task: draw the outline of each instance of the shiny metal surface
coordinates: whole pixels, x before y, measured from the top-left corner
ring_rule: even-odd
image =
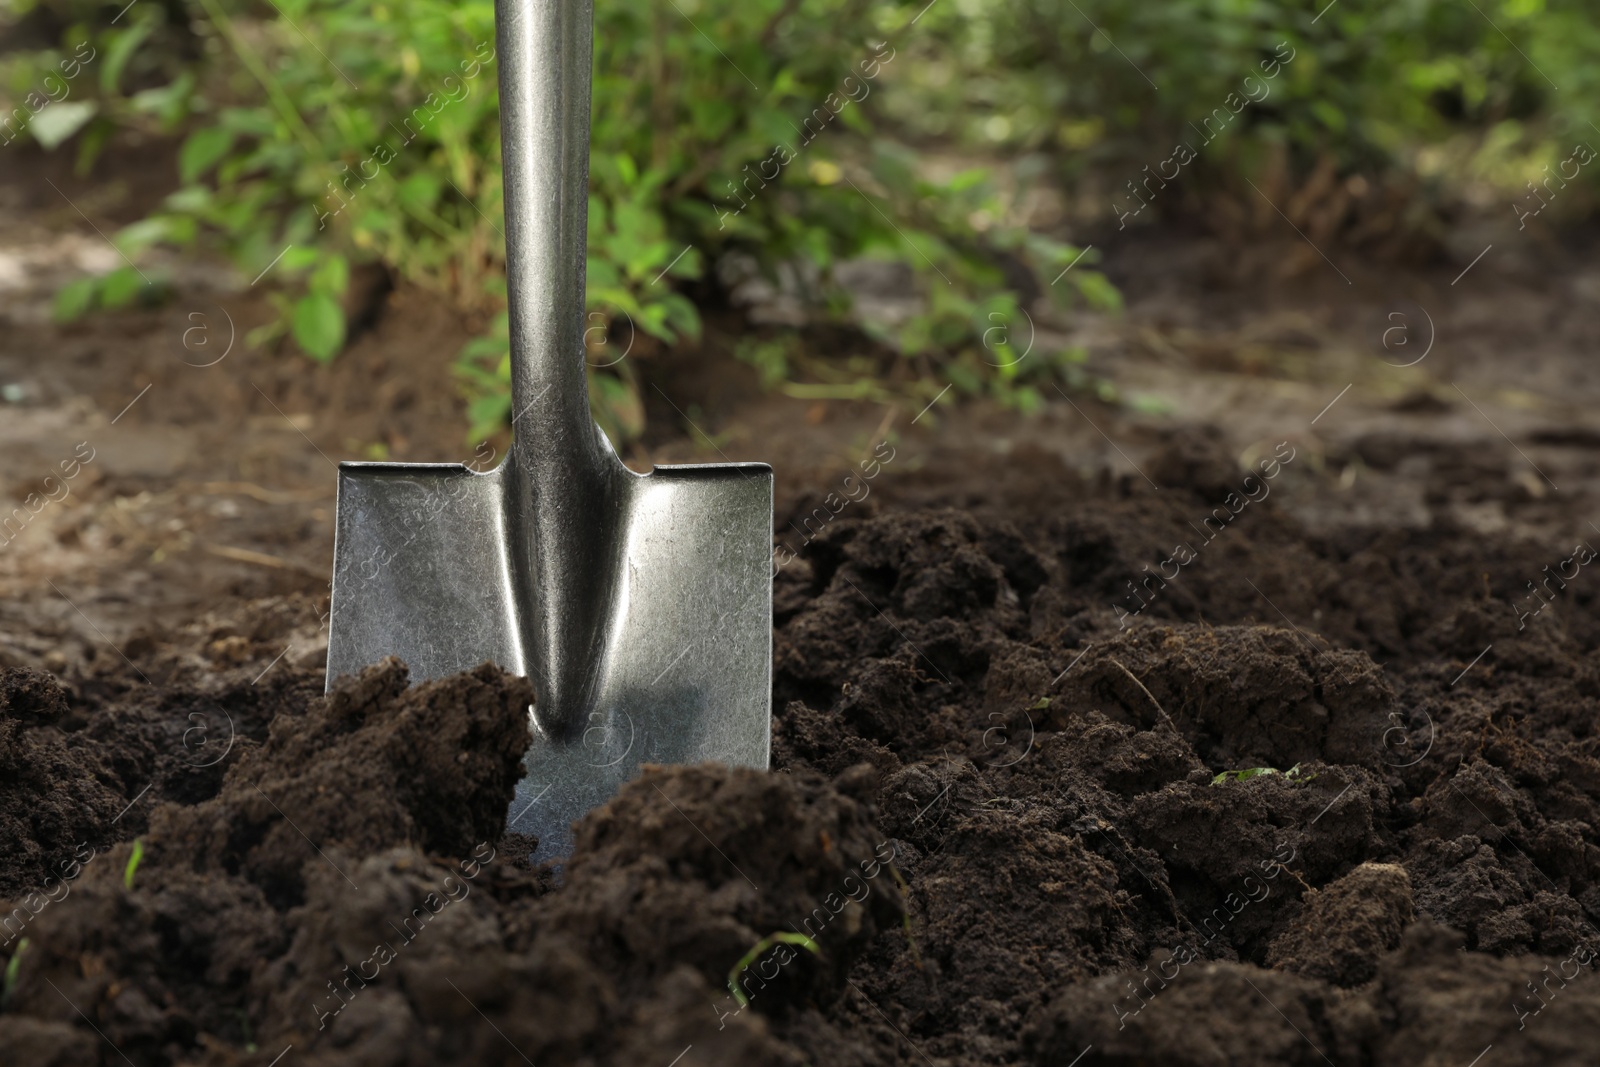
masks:
[[[608,797],[645,762],[682,763],[710,760],[766,768],[770,742],[772,471],[766,464],[665,466],[641,476],[626,469],[588,413],[583,330],[592,11],[588,0],[497,0],[515,444],[500,468],[482,475],[460,465],[345,463],[340,466],[328,666],[329,683],[391,653],[408,662],[415,682],[491,662],[532,679],[538,693],[527,773],[511,809],[512,829],[539,836],[541,859],[568,851],[571,821]]]

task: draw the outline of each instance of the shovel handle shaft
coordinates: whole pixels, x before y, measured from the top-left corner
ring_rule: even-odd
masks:
[[[627,473],[590,417],[583,340],[593,0],[496,0],[512,383],[514,444],[503,468],[506,482],[503,534],[520,648],[539,695],[535,721],[547,738],[564,741],[581,728],[601,673],[600,650],[616,610],[624,547],[616,518]]]
[[[583,334],[592,46],[592,0],[496,0],[508,300],[515,448],[530,467],[577,466],[595,470],[602,459],[587,400]]]

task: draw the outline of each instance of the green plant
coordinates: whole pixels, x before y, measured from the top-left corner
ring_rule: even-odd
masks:
[[[1286,771],[1282,771],[1269,767],[1260,767],[1237,770],[1225,770],[1215,776],[1209,784],[1216,786],[1231,782],[1242,782],[1256,777],[1274,775],[1282,775],[1288,780],[1298,780],[1303,783],[1316,778],[1315,774],[1304,776],[1298,763]]]
[[[911,32],[917,5],[872,7],[856,0],[754,0],[701,0],[688,10],[668,0],[626,4],[604,0],[597,6],[587,274],[589,307],[602,321],[669,345],[696,340],[700,315],[678,286],[707,276],[709,264],[731,253],[746,253],[766,271],[799,264],[816,307],[842,316],[851,300],[832,272],[842,260],[878,256],[911,266],[925,308],[905,322],[872,329],[908,365],[895,388],[932,396],[948,381],[966,391],[1037,399],[1023,379],[1070,371],[1055,354],[1010,363],[980,358],[993,313],[1016,317],[1017,301],[994,260],[1003,253],[1053,277],[1079,250],[999,224],[994,195],[979,170],[933,181],[917,155],[884,139],[875,118],[895,70],[896,44]],[[152,245],[220,247],[248,278],[269,272],[277,318],[247,338],[258,346],[288,338],[315,360],[333,359],[347,338],[342,298],[352,266],[374,262],[399,279],[438,291],[488,326],[457,360],[477,434],[508,423],[509,409],[493,15],[489,1],[392,0],[368,7],[317,0],[280,0],[270,12],[224,0],[194,0],[192,28],[205,59],[133,102],[107,92],[106,113],[150,129],[188,129],[178,160],[182,186],[154,215],[116,234],[117,248],[133,259]],[[643,428],[636,376],[626,361],[592,368],[591,399],[607,431],[625,439]],[[57,303],[62,318],[159,294],[159,288],[116,273],[69,287]],[[1051,295],[1109,305],[1115,293],[1085,265]],[[129,57],[142,56],[148,35],[116,39]]]
[[[730,969],[728,976],[728,987],[741,1009],[749,1004],[749,1000],[737,981],[739,973],[762,956],[768,950],[781,943],[799,945],[814,954],[820,956],[820,949],[813,939],[796,932],[778,931],[760,940]]]
[[[78,145],[77,170],[85,172],[112,133],[121,126],[157,127],[180,120],[194,82],[194,36],[179,4],[127,5],[86,0],[12,0],[3,17],[37,33],[53,25],[67,25],[59,47],[35,51],[9,50],[0,60],[0,98],[7,98],[7,113],[0,117],[0,146],[26,135],[50,150],[75,137]]]
[[[902,922],[912,960],[917,970],[922,970],[923,964],[913,933],[910,912],[910,894],[909,887],[903,876],[891,862],[886,865],[899,888],[904,906],[902,910]],[[1041,698],[1042,702],[1047,706],[1049,698]]]
[[[136,838],[133,843],[129,859],[125,867],[123,878],[126,889],[132,889],[136,871],[142,860],[145,852],[142,839]]]
[[[258,1046],[254,1040],[253,1033],[248,1016],[243,1010],[234,1010],[239,1020],[244,1039],[244,1047],[246,1051],[252,1053],[258,1051]]]
[[[762,387],[769,390],[779,388],[790,378],[793,362],[800,357],[796,337],[791,334],[774,338],[747,337],[740,340],[735,349],[735,357],[755,369]]]
[[[0,1004],[9,1001],[19,980],[22,959],[30,943],[29,938],[23,937],[19,941],[6,966],[4,973],[3,986],[0,986]]]
[[[1563,148],[1593,132],[1588,125],[1600,105],[1600,73],[1590,59],[1600,47],[1600,26],[1586,0],[1342,0],[1336,5],[1288,0],[1196,0],[1144,5],[1095,0],[1061,5],[1050,0],[991,0],[986,3],[939,5],[927,12],[913,61],[904,68],[915,89],[892,98],[893,120],[909,130],[956,141],[968,149],[1012,156],[1040,153],[1069,184],[1096,170],[1112,178],[1106,196],[1133,203],[1124,179],[1141,182],[1177,141],[1200,146],[1198,125],[1233,94],[1261,97],[1241,109],[1214,146],[1200,148],[1196,174],[1179,182],[1233,186],[1254,197],[1242,177],[1260,178],[1283,157],[1301,179],[1326,159],[1339,176],[1396,172],[1443,184],[1496,177],[1518,189],[1558,139]],[[1273,62],[1279,46],[1286,44],[1291,62]]]

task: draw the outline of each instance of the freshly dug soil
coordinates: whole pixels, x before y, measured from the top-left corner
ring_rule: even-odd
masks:
[[[529,840],[501,835],[534,693],[492,667],[407,689],[402,664],[379,663],[323,699],[315,666],[288,660],[253,685],[253,667],[200,670],[196,652],[236,636],[270,649],[305,611],[280,600],[249,605],[253,629],[226,620],[152,639],[135,659],[151,686],[116,671],[64,683],[28,670],[0,675],[0,818],[17,845],[0,858],[0,892],[10,897],[0,1055],[6,1064],[598,1064],[1536,1064],[1588,1062],[1600,1038],[1599,739],[1600,623],[1583,576],[1519,630],[1524,583],[1569,552],[1450,524],[1311,534],[1271,500],[1249,505],[1212,543],[1193,527],[1242,476],[1208,436],[1176,435],[1156,477],[1191,489],[1158,493],[1079,477],[1042,453],[1010,457],[1027,479],[997,478],[972,509],[864,503],[830,521],[775,578],[774,771],[654,767],[581,824],[563,869],[528,869]],[[1182,541],[1198,549],[1177,578],[1131,591]],[[932,472],[903,474],[901,501],[940,495]],[[193,728],[211,745],[226,718],[233,744],[215,763]],[[750,1003],[728,996],[731,969]]]
[[[291,685],[263,743],[239,745],[218,792],[195,803],[159,803],[139,844],[95,845],[50,888],[20,901],[0,1043],[10,1064],[137,1062],[262,1063],[288,1048],[307,1063],[640,1062],[680,1038],[730,1062],[802,1062],[770,1034],[756,1009],[741,1011],[718,985],[746,949],[849,881],[880,844],[863,805],[814,774],[783,776],[713,768],[653,770],[584,824],[558,894],[550,873],[526,868],[532,841],[501,832],[530,734],[526,710],[534,695],[526,682],[490,667],[408,689],[404,665],[390,659],[310,703]],[[901,910],[893,887],[878,891],[818,934],[828,953],[752,979],[752,1003],[769,1012],[814,1013],[808,1002],[838,998],[848,965]],[[48,677],[7,677],[12,692],[49,692]],[[81,746],[77,768],[94,769],[91,742]]]

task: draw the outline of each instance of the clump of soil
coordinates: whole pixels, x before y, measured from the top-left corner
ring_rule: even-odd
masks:
[[[1061,469],[1045,514],[1032,483],[997,481],[981,509],[918,507],[840,515],[775,577],[774,771],[653,767],[581,823],[563,869],[528,869],[529,842],[500,835],[526,737],[527,684],[488,667],[407,690],[401,664],[381,663],[322,698],[310,665],[287,663],[254,687],[250,657],[208,675],[172,649],[215,644],[205,630],[153,639],[140,664],[160,684],[137,688],[111,671],[57,690],[42,675],[6,674],[0,755],[20,767],[58,766],[60,781],[0,779],[0,806],[25,844],[4,862],[6,885],[35,888],[85,834],[104,848],[3,952],[16,968],[0,1017],[0,1044],[29,1063],[266,1064],[285,1052],[309,1063],[1013,1064],[1469,1064],[1492,1044],[1494,1064],[1575,1062],[1600,1040],[1600,852],[1592,838],[1600,819],[1600,628],[1586,599],[1519,632],[1504,602],[1537,549],[1446,526],[1313,537],[1269,500],[1256,504],[1131,618],[1113,607],[1146,562],[1167,556],[1201,494],[1152,496],[1125,485],[1090,484]],[[234,746],[215,766],[196,768],[181,728],[189,709],[210,702],[239,723]],[[1232,484],[1212,437],[1177,437],[1161,466],[1211,486]],[[31,823],[24,801],[65,787],[84,800]],[[269,626],[248,639],[266,658],[277,639]],[[1448,584],[1441,565],[1489,577]]]
[[[1409,876],[1402,865],[1365,863],[1323,888],[1306,892],[1303,911],[1269,947],[1267,959],[1270,966],[1343,986],[1355,986],[1370,980],[1376,973],[1380,955],[1397,947],[1403,931],[1415,916]]]
[[[124,806],[121,787],[103,754],[77,737],[52,729],[68,712],[65,694],[52,676],[24,668],[0,668],[0,835],[8,845],[0,855],[0,899],[18,898],[37,889],[33,904],[38,905],[38,893],[59,891],[56,884],[45,885],[44,876],[54,883],[72,866],[75,849],[106,839],[107,831]]]

